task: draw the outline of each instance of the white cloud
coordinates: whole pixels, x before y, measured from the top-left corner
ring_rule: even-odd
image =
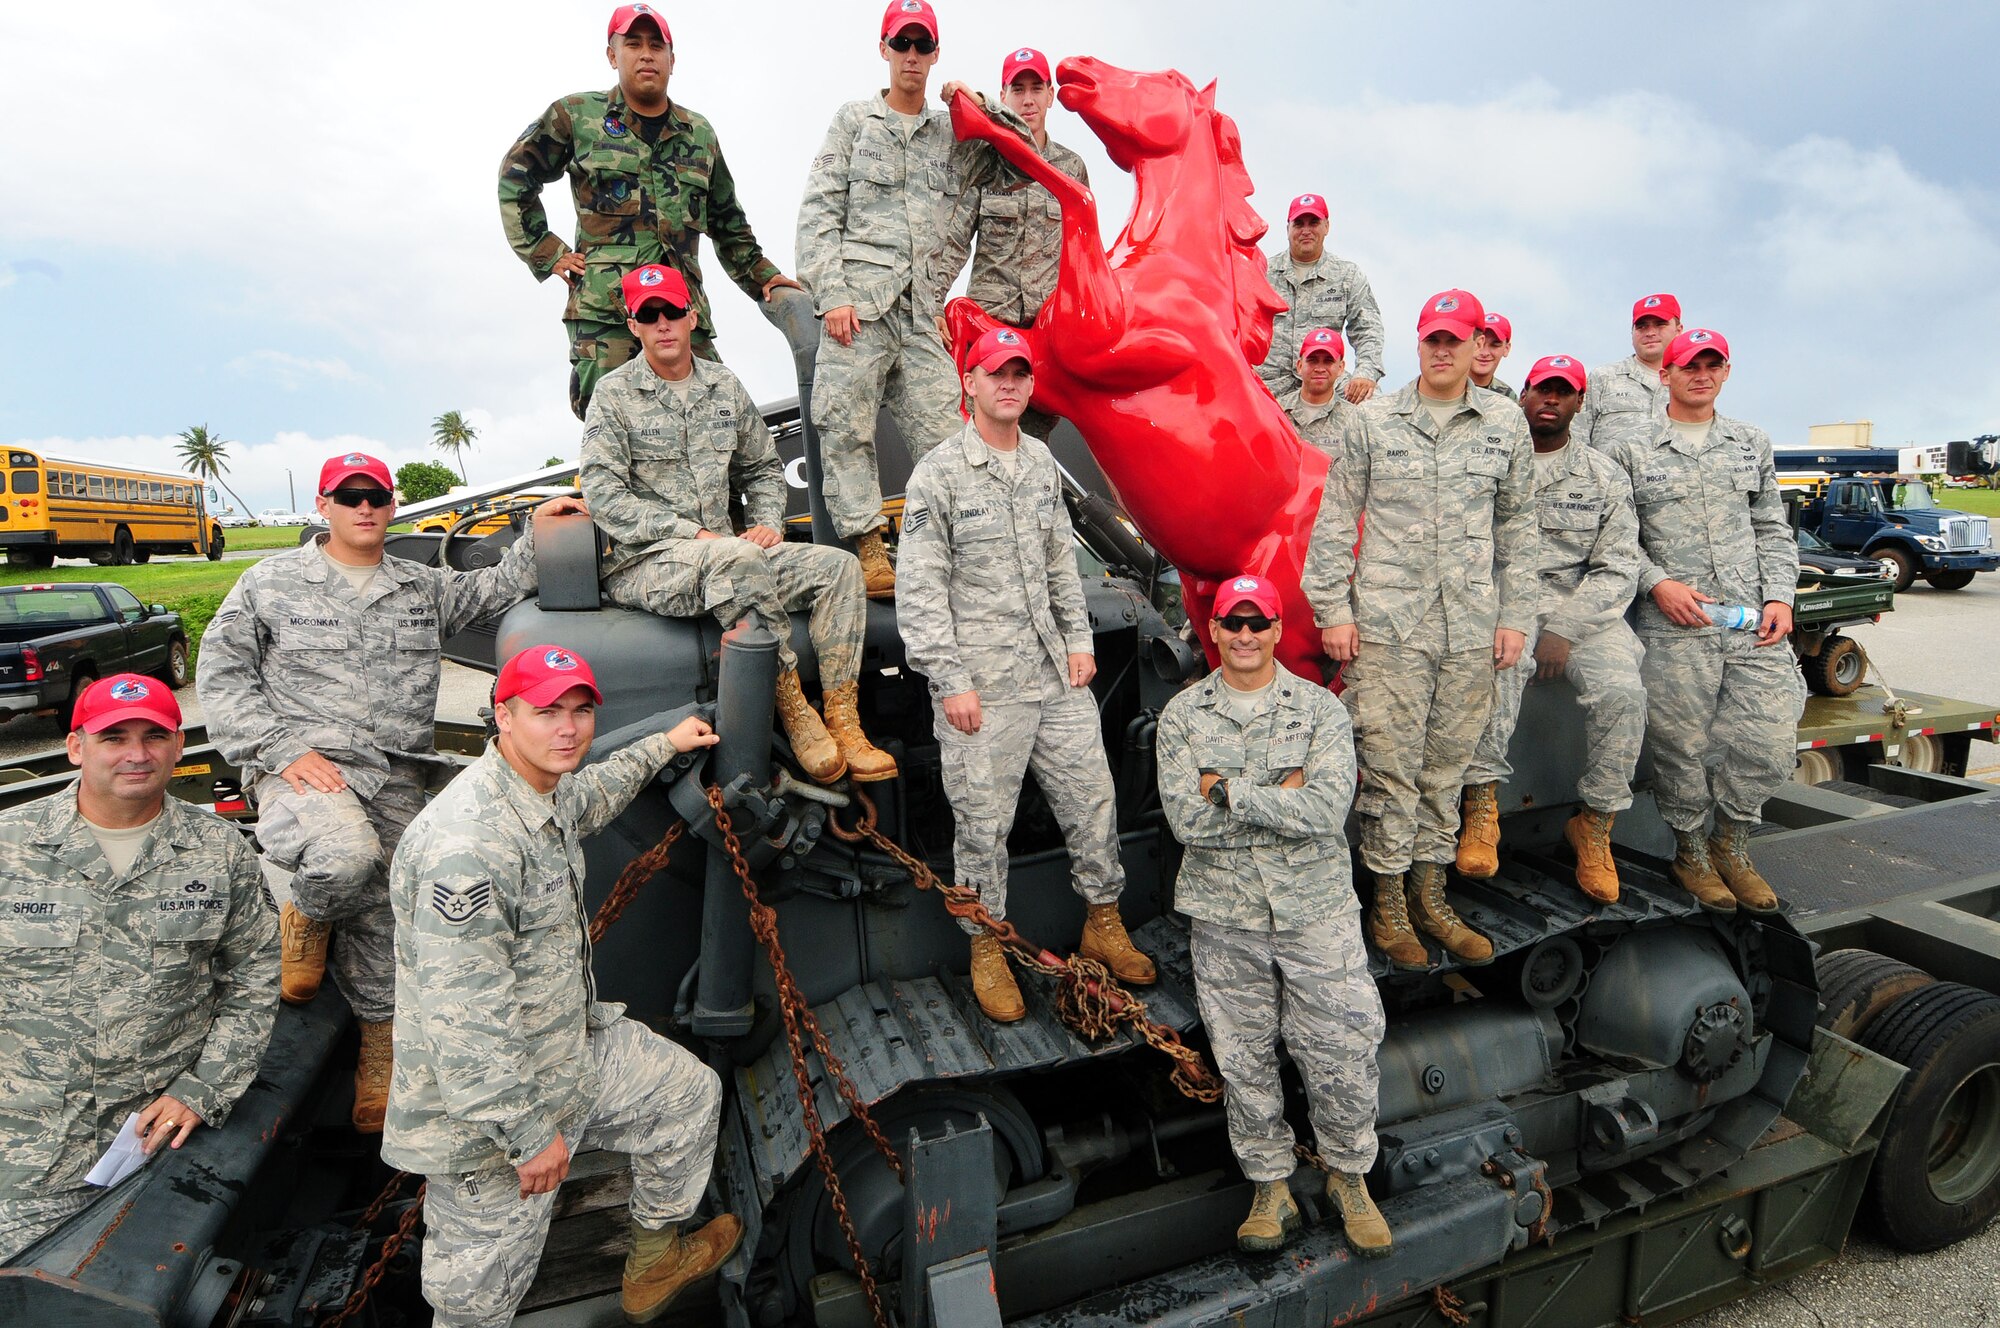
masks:
[[[1792,439],[1817,419],[1868,417],[1897,439],[1961,436],[2000,415],[2000,381],[1958,369],[1937,348],[1982,341],[2000,307],[2000,241],[1989,196],[1920,174],[1889,140],[1762,142],[1759,125],[1716,122],[1697,80],[1677,79],[1674,94],[1578,96],[1563,87],[1565,62],[1595,58],[1576,49],[1508,76],[1482,67],[1466,96],[1442,100],[1423,60],[1380,55],[1409,48],[1418,17],[1345,5],[1329,9],[1343,29],[1323,82],[1271,77],[1279,23],[1215,29],[1212,12],[1178,0],[1081,6],[1029,0],[1011,7],[950,6],[939,75],[990,85],[999,56],[1030,34],[1142,68],[1178,64],[1200,84],[1219,76],[1219,102],[1241,125],[1260,209],[1281,233],[1284,199],[1309,188],[1335,201],[1333,245],[1370,273],[1389,328],[1391,381],[1410,374],[1413,309],[1432,290],[1463,284],[1514,319],[1520,346],[1510,369],[1557,348],[1599,363],[1625,354],[1625,313],[1637,293],[1676,290],[1694,318],[1726,330],[1739,359],[1725,407]],[[89,44],[90,82],[144,108],[145,150],[121,155],[114,171],[120,198],[147,200],[142,225],[128,208],[78,206],[108,168],[79,160],[70,134],[29,134],[10,140],[8,178],[24,182],[0,217],[0,253],[58,244],[208,272],[217,302],[297,330],[271,350],[268,332],[220,350],[241,385],[358,381],[380,418],[406,418],[410,436],[374,441],[398,460],[436,456],[423,436],[438,411],[466,410],[484,431],[467,465],[493,476],[574,451],[580,428],[567,413],[560,289],[535,283],[503,243],[495,198],[496,164],[511,138],[557,94],[608,82],[598,39],[606,0],[499,0],[479,11],[359,0],[330,25],[318,11],[225,3],[135,3],[119,10],[119,40]],[[880,85],[873,4],[769,3],[676,13],[675,95],[713,118],[765,249],[790,271],[798,189],[834,106]],[[72,14],[19,4],[0,11],[0,80],[22,105],[71,105],[80,48]],[[724,353],[760,400],[792,395],[791,364],[778,337],[708,257]],[[283,502],[283,466],[335,450],[341,420],[304,419],[241,454],[244,484]],[[1059,113],[1053,130],[1087,157],[1109,230],[1121,225],[1131,190],[1075,117]],[[1716,31],[1715,40],[1766,45],[1803,18],[1797,7]],[[50,297],[17,260],[5,299]],[[546,191],[552,227],[571,228],[566,187]],[[1964,160],[1978,159],[1978,125],[1966,124]]]
[[[224,366],[228,371],[241,376],[260,378],[274,383],[288,391],[294,391],[309,380],[318,379],[352,382],[357,380],[357,375],[342,358],[311,358],[266,348],[233,358]]]

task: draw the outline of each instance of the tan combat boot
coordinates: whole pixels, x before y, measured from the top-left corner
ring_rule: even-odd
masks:
[[[1281,1249],[1302,1224],[1299,1212],[1286,1181],[1256,1182],[1252,1205],[1248,1215],[1236,1232],[1239,1249],[1248,1252],[1273,1252]]]
[[[1461,827],[1456,858],[1457,869],[1461,875],[1473,879],[1489,879],[1497,873],[1500,832],[1497,783],[1467,785],[1463,791]]]
[[[350,1118],[356,1131],[363,1134],[380,1134],[384,1127],[392,1069],[393,1045],[393,1020],[375,1022],[363,1020],[360,1024],[360,1050],[354,1077],[354,1102]]]
[[[331,930],[330,924],[311,919],[289,902],[283,906],[280,917],[281,947],[281,997],[286,1003],[303,1004],[313,1000],[324,980]]]
[[[1604,903],[1616,903],[1619,897],[1619,881],[1611,850],[1611,835],[1615,814],[1598,812],[1586,806],[1582,808],[1565,824],[1565,836],[1577,858],[1577,880],[1579,887],[1589,898]]]
[[[823,690],[823,706],[826,728],[845,760],[849,778],[859,783],[883,781],[897,777],[898,767],[893,757],[873,745],[862,730],[858,713],[858,682],[850,680],[845,683]]]
[[[988,1018],[999,1023],[1017,1022],[1025,1016],[1025,1005],[1014,977],[1004,948],[998,940],[989,935],[982,934],[971,937],[971,975],[974,993],[979,1005]]]
[[[1711,863],[1707,843],[1699,830],[1687,831],[1675,829],[1677,852],[1669,868],[1671,877],[1693,896],[1703,909],[1720,914],[1731,914],[1736,911],[1737,900]]]
[[[1370,1259],[1386,1257],[1392,1252],[1393,1240],[1389,1227],[1367,1188],[1363,1176],[1358,1173],[1335,1171],[1329,1173],[1326,1184],[1327,1198],[1338,1205],[1347,1241],[1359,1256]]]
[[[881,533],[878,529],[856,537],[855,550],[864,578],[866,597],[873,599],[894,598],[895,573],[886,551]]]
[[[1369,940],[1388,958],[1394,968],[1412,971],[1428,970],[1431,966],[1429,954],[1412,927],[1407,905],[1404,874],[1374,873],[1374,896],[1367,919]]]
[[[1707,842],[1711,865],[1741,907],[1755,913],[1773,913],[1779,910],[1780,902],[1774,890],[1756,869],[1750,857],[1748,847],[1751,825],[1727,820],[1717,816],[1714,837]]]
[[[1089,905],[1078,953],[1106,966],[1121,982],[1141,986],[1154,984],[1158,977],[1153,962],[1133,944],[1124,926],[1117,903]]]
[[[832,783],[846,772],[847,764],[839,746],[804,696],[797,669],[787,669],[779,676],[776,693],[776,708],[797,760],[810,778],[820,783]]]
[[[1494,950],[1490,940],[1466,925],[1449,905],[1445,890],[1447,868],[1445,864],[1419,862],[1412,865],[1408,889],[1410,912],[1418,927],[1465,965],[1480,966],[1492,962]]]
[[[674,1225],[655,1232],[632,1222],[632,1246],[623,1271],[621,1307],[628,1321],[635,1324],[649,1323],[663,1314],[682,1290],[716,1270],[736,1251],[742,1239],[742,1225],[735,1216],[724,1213],[683,1237]]]

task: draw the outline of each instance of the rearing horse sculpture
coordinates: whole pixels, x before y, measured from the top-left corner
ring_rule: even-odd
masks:
[[[958,137],[987,139],[1014,166],[1049,189],[1062,205],[1063,248],[1058,284],[1026,335],[1036,358],[1035,402],[1075,423],[1141,534],[1182,573],[1184,604],[1214,664],[1218,654],[1203,629],[1222,579],[1248,570],[1282,587],[1286,631],[1278,652],[1288,667],[1313,681],[1323,677],[1319,634],[1298,582],[1329,462],[1304,442],[1253,370],[1269,348],[1273,316],[1285,307],[1271,288],[1257,243],[1267,228],[1247,201],[1252,188],[1234,121],[1214,108],[1214,83],[1199,91],[1179,72],[1133,73],[1090,58],[1072,58],[1059,65],[1060,101],[1090,124],[1116,165],[1136,175],[1133,214],[1107,256],[1101,246],[1095,197],[963,94],[950,107]],[[947,311],[954,346],[961,352],[994,321],[971,300],[957,299]]]

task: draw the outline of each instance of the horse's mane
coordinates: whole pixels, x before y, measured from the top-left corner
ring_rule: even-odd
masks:
[[[1270,348],[1273,318],[1286,307],[1269,283],[1267,261],[1258,244],[1269,226],[1248,200],[1255,187],[1244,164],[1240,133],[1232,118],[1214,110],[1215,82],[1211,82],[1200,94],[1200,106],[1210,117],[1224,192],[1223,229],[1230,251],[1236,338],[1250,364],[1261,363]]]

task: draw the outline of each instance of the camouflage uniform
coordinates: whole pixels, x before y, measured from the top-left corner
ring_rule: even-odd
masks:
[[[695,385],[683,392],[666,385],[643,356],[608,375],[590,408],[580,456],[580,481],[594,520],[610,539],[603,563],[605,589],[615,602],[666,616],[692,616],[708,611],[727,628],[754,610],[777,635],[782,667],[798,667],[790,642],[790,610],[811,606],[809,629],[823,685],[857,678],[865,626],[865,598],[859,564],[852,554],[836,547],[790,542],[765,550],[730,534],[736,500],[741,499],[744,526],[783,530],[785,498],[781,460],[760,412],[733,373],[718,363],[694,360]],[[722,536],[709,541],[695,537],[702,528]]]
[[[1315,264],[1295,265],[1287,248],[1271,255],[1266,275],[1288,309],[1274,318],[1272,346],[1258,372],[1275,395],[1298,389],[1296,366],[1300,339],[1313,328],[1324,326],[1342,332],[1350,349],[1350,373],[1380,383],[1383,376],[1384,333],[1380,313],[1368,281],[1356,264],[1325,252]]]
[[[255,854],[236,828],[171,796],[127,872],[115,873],[80,814],[73,785],[0,814],[0,1125],[0,1263],[10,1258],[104,1193],[83,1180],[132,1114],[165,1092],[217,1127],[252,1081],[270,1038],[278,999],[277,923]]]
[[[293,872],[292,901],[307,917],[335,925],[330,970],[359,1019],[380,1023],[393,1015],[393,925],[386,892],[386,871],[404,829],[420,807],[429,772],[441,766],[433,739],[442,642],[479,619],[498,614],[536,590],[531,532],[512,546],[497,567],[458,573],[387,555],[360,600],[323,553],[324,538],[258,561],[235,583],[204,635],[197,687],[213,742],[239,768],[259,810],[259,842],[271,862]],[[338,765],[348,784],[343,792],[295,791],[278,773],[310,751]]]
[[[1536,631],[1516,668],[1496,676],[1493,711],[1465,777],[1466,784],[1502,783],[1512,775],[1507,749],[1518,721],[1522,695],[1537,671],[1531,648],[1540,632],[1555,633],[1572,643],[1565,674],[1585,712],[1586,758],[1576,792],[1583,802],[1598,812],[1619,812],[1632,805],[1630,784],[1645,733],[1646,695],[1639,675],[1643,649],[1624,617],[1635,592],[1640,558],[1637,521],[1629,482],[1620,466],[1573,435],[1563,454],[1566,467],[1536,489],[1542,598]]]
[[[1653,758],[1654,791],[1663,818],[1676,830],[1700,830],[1712,809],[1738,823],[1755,823],[1767,798],[1790,778],[1795,763],[1796,725],[1806,696],[1793,652],[1784,643],[1758,648],[1753,631],[1675,626],[1650,598],[1663,580],[1676,579],[1723,603],[1758,610],[1768,602],[1793,603],[1798,577],[1798,549],[1776,478],[1770,441],[1764,431],[1717,413],[1704,444],[1692,449],[1660,415],[1643,443],[1628,435],[1607,450],[1631,477],[1643,556],[1639,577],[1638,630],[1646,648],[1642,675],[1649,701],[1647,735]]]
[[[1492,382],[1479,390],[1492,391],[1519,405],[1519,393],[1496,374]],[[1478,387],[1477,383],[1469,386]]]
[[[946,109],[929,104],[910,133],[879,95],[841,107],[812,165],[799,215],[797,237],[799,275],[819,314],[850,305],[861,323],[851,345],[820,336],[810,414],[821,441],[825,500],[837,533],[845,539],[877,529],[884,523],[874,438],[879,409],[886,404],[914,459],[960,426],[961,377],[935,327],[941,311],[938,267],[944,243],[945,199],[973,185],[967,167],[984,144],[956,145]]]
[[[976,887],[993,917],[1005,917],[1008,864],[1006,845],[1024,771],[1031,768],[1066,836],[1076,890],[1090,905],[1116,902],[1125,884],[1115,827],[1114,796],[1094,694],[1068,685],[1068,654],[1095,652],[1057,467],[1045,444],[1024,435],[1012,481],[970,423],[920,461],[908,482],[896,606],[909,665],[929,679],[944,783],[955,817],[954,865],[958,883]],[[943,699],[971,691],[979,694],[983,721],[977,734],[957,731],[944,719]]]
[[[1599,449],[1608,449],[1622,440],[1645,444],[1662,417],[1667,403],[1667,393],[1660,376],[1660,368],[1643,365],[1636,355],[1590,371],[1582,406],[1572,423],[1571,436]]]
[[[1303,400],[1301,389],[1296,387],[1278,396],[1278,403],[1291,419],[1302,439],[1337,461],[1350,434],[1362,437],[1369,426],[1364,410],[1347,402],[1337,381],[1330,401],[1314,406]]]
[[[1532,631],[1537,604],[1536,537],[1531,448],[1522,411],[1495,395],[1471,389],[1458,413],[1439,431],[1413,383],[1367,410],[1371,428],[1348,439],[1323,495],[1301,583],[1321,627],[1358,624],[1361,650],[1345,671],[1362,772],[1356,808],[1362,816],[1362,858],[1372,872],[1396,875],[1416,861],[1438,863],[1454,860],[1460,786],[1491,707],[1494,686],[1492,652],[1496,628]],[[1354,550],[1362,518],[1366,527],[1357,567]]]
[[[1155,742],[1164,815],[1186,852],[1175,887],[1175,906],[1192,919],[1191,949],[1198,1004],[1227,1088],[1226,1114],[1232,1150],[1251,1181],[1282,1180],[1295,1170],[1293,1133],[1285,1121],[1275,1042],[1281,1035],[1304,1080],[1319,1152],[1336,1171],[1366,1172],[1376,1157],[1377,1049],[1385,1031],[1382,1006],[1367,963],[1343,826],[1355,789],[1354,747],[1348,715],[1338,697],[1280,668],[1247,724],[1218,703],[1226,684],[1219,670],[1172,698],[1161,713]],[[1214,807],[1200,792],[1201,775],[1211,771],[1228,778],[1228,809]],[[1295,769],[1306,777],[1296,790],[1276,786]]]
[[[663,732],[562,779],[550,798],[538,795],[493,746],[441,793],[411,827],[392,870],[398,1010],[393,1075],[381,1156],[391,1165],[428,1176],[421,1284],[439,1325],[505,1325],[534,1279],[556,1195],[520,1198],[517,1171],[561,1134],[572,1152],[599,1147],[631,1155],[631,1217],[655,1230],[693,1215],[708,1179],[719,1119],[721,1088],[718,1076],[689,1051],[622,1016],[623,1006],[597,1001],[582,893],[584,860],[580,842],[612,821],[675,754]]]
[[[568,173],[578,222],[576,246],[588,264],[583,279],[573,282],[563,316],[571,341],[571,405],[580,420],[596,385],[606,372],[630,360],[639,349],[626,324],[619,282],[626,273],[651,262],[671,266],[686,279],[699,318],[692,342],[698,355],[713,358],[713,322],[702,282],[698,237],[708,234],[729,277],[754,299],[779,268],[759,249],[712,126],[701,114],[671,103],[665,128],[651,145],[641,135],[619,89],[570,95],[552,104],[519,138],[503,159],[498,187],[502,219],[511,247],[541,281],[571,249],[549,230],[540,198],[542,188]]]

